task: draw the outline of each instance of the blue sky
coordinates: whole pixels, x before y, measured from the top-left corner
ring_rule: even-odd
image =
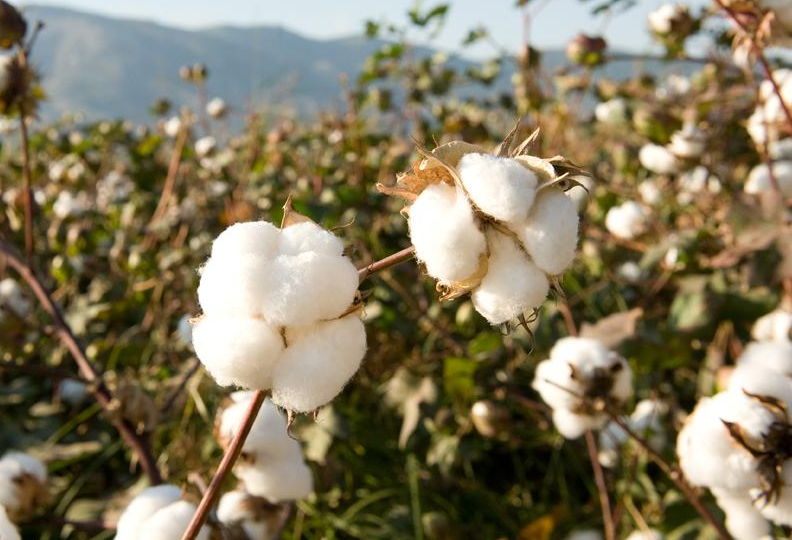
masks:
[[[115,16],[148,19],[164,24],[186,28],[199,28],[223,24],[244,25],[277,24],[311,37],[326,38],[359,34],[366,19],[401,21],[415,0],[276,0],[110,0],[44,0],[36,3],[55,5]],[[612,47],[637,52],[650,52],[652,45],[646,31],[646,14],[666,2],[662,0],[639,0],[637,6],[622,14],[595,18],[590,15],[590,6],[595,0],[583,3],[578,0],[531,0],[529,11],[532,15],[528,34],[533,45],[541,47],[561,47],[571,37],[581,31],[591,34],[604,32]],[[497,40],[511,50],[517,50],[522,38],[522,19],[514,0],[451,0],[451,10],[445,27],[434,44],[440,48],[454,50],[471,27],[482,25],[488,27]],[[687,0],[691,6],[706,6],[706,0]],[[422,6],[433,6],[437,0],[423,0]],[[474,51],[476,56],[487,54],[485,48]]]

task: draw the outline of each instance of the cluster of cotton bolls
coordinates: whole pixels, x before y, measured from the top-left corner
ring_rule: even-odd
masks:
[[[75,154],[68,154],[51,164],[48,171],[48,176],[54,183],[65,179],[72,182],[78,181],[86,172],[86,166],[79,156]]]
[[[31,516],[40,505],[47,499],[47,470],[43,463],[38,459],[26,453],[12,451],[4,454],[0,461],[0,537],[4,540],[19,540],[20,537],[14,522]]]
[[[750,343],[738,359],[736,367],[729,378],[727,389],[713,396],[701,399],[683,426],[677,441],[677,451],[682,469],[692,484],[709,488],[726,515],[726,526],[736,540],[759,540],[770,533],[770,522],[782,525],[792,525],[792,493],[787,489],[792,480],[792,450],[789,445],[792,429],[788,412],[792,406],[792,345],[784,331],[790,323],[783,312],[776,311],[757,321],[752,332],[756,338],[767,340]]]
[[[670,143],[666,146],[650,143],[643,146],[639,152],[639,160],[643,167],[657,174],[672,174],[680,171],[689,160],[694,160],[701,156],[706,148],[706,133],[693,123],[688,122],[678,131],[672,134]]]
[[[262,406],[243,445],[241,457],[235,468],[235,473],[241,484],[234,490],[224,494],[219,503],[218,516],[223,523],[240,525],[246,532],[250,540],[267,540],[273,533],[272,519],[277,513],[278,503],[303,499],[313,491],[313,480],[311,471],[304,461],[300,444],[289,436],[286,419],[268,398]],[[219,411],[216,422],[216,435],[222,446],[227,446],[243,423],[243,419],[253,397],[253,391],[240,391],[232,394],[228,405]]]
[[[694,201],[696,196],[703,193],[715,194],[720,193],[722,189],[722,185],[719,178],[710,172],[706,167],[700,165],[692,169],[679,176],[677,200],[680,204],[689,204]]]
[[[624,420],[630,429],[644,438],[653,449],[661,452],[667,441],[667,437],[662,421],[663,416],[668,412],[668,407],[665,402],[655,399],[646,399],[638,402],[632,414]],[[598,459],[603,466],[611,468],[616,466],[620,448],[628,439],[628,433],[615,422],[611,421],[600,431]]]
[[[429,275],[438,280],[437,289],[442,293],[441,300],[448,300],[471,292],[473,307],[492,324],[506,323],[518,319],[540,306],[549,293],[551,280],[565,271],[574,260],[578,237],[578,219],[576,203],[564,192],[574,183],[557,172],[567,165],[562,161],[544,160],[526,154],[531,140],[511,150],[512,136],[504,142],[498,155],[490,154],[480,147],[461,142],[454,142],[438,147],[397,180],[404,188],[379,188],[384,192],[401,196],[413,202],[406,210],[409,215],[409,233],[417,255]]]
[[[532,386],[553,410],[553,421],[560,434],[569,439],[577,438],[587,430],[603,428],[608,420],[607,408],[620,408],[633,394],[631,368],[624,358],[606,348],[600,341],[588,338],[567,337],[556,342],[550,352],[550,357],[538,364]]]
[[[114,540],[179,540],[187,528],[197,508],[194,504],[183,499],[181,489],[173,485],[165,484],[144,489],[132,500],[121,515],[117,523],[117,532]],[[211,532],[208,526],[203,526],[196,537],[196,540],[209,540]]]
[[[84,192],[79,192],[76,196],[69,191],[64,190],[60,192],[58,196],[53,204],[52,209],[53,213],[60,219],[65,219],[69,217],[79,217],[91,208],[90,202],[87,196]]]
[[[211,256],[202,268],[198,295],[203,314],[193,326],[192,343],[200,360],[220,385],[266,390],[271,388],[273,403],[290,411],[310,412],[327,403],[339,393],[358,368],[366,350],[365,330],[357,312],[358,272],[349,259],[343,255],[343,244],[339,238],[303,217],[301,222],[288,225],[280,229],[265,221],[238,223],[228,228],[213,242]]]

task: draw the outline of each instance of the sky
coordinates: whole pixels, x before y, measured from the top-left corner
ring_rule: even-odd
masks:
[[[416,0],[115,0],[40,0],[36,3],[67,7],[116,17],[152,20],[165,25],[193,29],[222,25],[254,26],[263,24],[283,26],[302,35],[315,38],[329,38],[360,34],[367,19],[403,22],[408,9],[415,5]],[[646,30],[646,15],[669,0],[638,0],[637,5],[625,12],[607,17],[592,17],[591,6],[598,0],[531,0],[526,11],[531,14],[528,34],[531,44],[538,48],[563,47],[568,40],[579,32],[591,34],[604,33],[611,47],[622,50],[645,53],[655,50]],[[451,7],[446,24],[434,43],[439,49],[456,50],[469,29],[484,25],[501,45],[514,52],[522,42],[523,20],[514,0],[450,0]],[[486,47],[480,46],[470,52],[474,56],[487,56]],[[686,0],[689,5],[698,7],[708,4],[707,0]],[[441,0],[422,0],[421,6],[431,7]]]

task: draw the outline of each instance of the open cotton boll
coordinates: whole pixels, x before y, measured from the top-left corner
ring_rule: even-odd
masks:
[[[495,156],[488,154],[469,153],[463,156],[457,166],[457,171],[464,187],[477,207],[485,213],[498,220],[506,222],[519,222],[525,219],[533,203],[536,194],[537,178],[535,174],[514,159]]]
[[[670,143],[668,150],[677,157],[688,159],[692,159],[701,156],[706,147],[706,135],[702,130],[691,124],[686,124],[683,129],[672,134]]]
[[[10,310],[17,315],[21,317],[25,316],[30,312],[31,308],[30,302],[26,299],[22,292],[22,289],[18,282],[11,278],[6,278],[0,281],[0,308]]]
[[[286,227],[281,231],[278,252],[283,255],[297,255],[304,252],[315,252],[319,254],[331,256],[343,256],[344,247],[342,240],[329,231],[312,222],[303,222]]]
[[[242,451],[247,454],[255,454],[255,459],[269,459],[275,457],[284,457],[301,456],[301,451],[299,443],[288,435],[286,419],[277,408],[269,399],[265,399],[244,443]],[[253,391],[240,391],[233,394],[233,403],[223,409],[220,414],[217,434],[221,441],[227,441],[224,445],[231,441],[242,424],[245,416],[253,397]]]
[[[30,515],[46,496],[47,471],[43,463],[38,459],[26,453],[13,451],[5,453],[0,461],[0,503],[14,519]]]
[[[352,304],[359,285],[358,271],[348,258],[334,255],[330,256],[310,251],[292,255],[280,255],[269,267],[271,273],[268,286],[260,292],[261,311],[266,320],[275,326],[286,326],[307,325],[319,320],[331,319],[339,316]]]
[[[267,508],[259,510],[259,506],[269,505],[270,503],[259,497],[255,497],[244,491],[237,489],[223,494],[218,504],[217,515],[220,522],[226,525],[239,525],[247,536],[247,540],[269,540],[273,532],[269,525]]]
[[[300,500],[308,496],[313,490],[313,479],[310,468],[300,459],[292,459],[288,460],[280,460],[253,466],[239,466],[235,473],[249,493],[275,503],[279,502]]]
[[[688,418],[678,436],[677,449],[681,468],[691,483],[700,486],[713,487],[733,491],[744,490],[759,486],[759,478],[756,470],[758,461],[751,454],[731,437],[723,421],[737,423],[750,438],[759,438],[775,420],[773,414],[758,402],[748,397],[743,392],[727,391],[718,394],[711,398],[704,398],[700,400],[693,412]]]
[[[202,269],[198,290],[199,304],[206,315],[229,317],[244,317],[261,316],[263,306],[261,298],[278,283],[280,277],[270,261],[258,256],[246,255],[234,257],[212,257]]]
[[[597,104],[594,111],[597,121],[612,126],[622,124],[626,121],[627,116],[626,115],[627,109],[625,100],[617,97]]]
[[[774,188],[772,182],[770,172],[767,164],[761,164],[754,167],[750,172],[744,186],[744,192],[751,194],[756,194],[772,192]],[[777,161],[772,164],[772,170],[780,191],[784,197],[792,197],[792,161]]]
[[[603,536],[601,532],[596,530],[590,529],[588,530],[582,530],[572,531],[564,540],[603,540]]]
[[[578,236],[578,215],[574,202],[561,191],[554,189],[547,189],[537,197],[525,225],[519,228],[515,227],[521,241],[529,253],[533,262],[542,270],[553,275],[560,274],[569,267],[575,258]]]
[[[663,540],[664,538],[663,534],[655,529],[651,529],[647,530],[636,530],[631,533],[625,540]]]
[[[554,424],[557,430],[564,438],[572,440],[578,438],[588,429],[599,429],[605,423],[605,418],[575,413],[567,409],[555,409],[552,414]]]
[[[266,221],[253,221],[233,224],[225,230],[212,242],[212,258],[235,259],[247,255],[271,258],[278,252],[281,232],[278,228]]]
[[[486,251],[487,247],[485,237],[476,224],[472,209],[464,193],[458,188],[444,184],[432,184],[424,190],[410,207],[409,214],[410,239],[415,247],[417,257],[426,267],[427,272],[434,278],[444,281],[462,281],[472,276],[478,271],[481,257]]]
[[[737,361],[737,365],[759,365],[792,378],[792,342],[786,341],[766,341],[764,342],[752,342],[748,344],[740,356]]]
[[[283,351],[283,342],[278,330],[260,319],[242,318],[226,318],[206,315],[193,326],[193,343],[197,356],[219,385],[224,386],[234,385],[247,388],[267,389],[271,385],[273,367]]]
[[[136,495],[121,515],[117,523],[117,532],[115,540],[137,540],[140,536],[141,529],[146,521],[159,510],[179,500],[181,496],[181,490],[176,486],[167,484],[146,488]]]
[[[205,157],[217,146],[217,142],[215,138],[211,136],[204,136],[196,141],[194,146],[195,152],[199,157]]]
[[[783,484],[779,497],[763,504],[757,502],[760,513],[766,518],[779,525],[792,525],[792,460],[787,460],[784,464],[781,473],[781,477]],[[761,490],[756,489],[750,491],[750,496],[756,499],[762,495]]]
[[[759,540],[770,532],[770,523],[765,519],[754,505],[751,497],[747,491],[734,492],[715,488],[712,492],[718,505],[723,511],[726,517],[725,524],[728,531],[736,540]]]
[[[647,225],[647,216],[646,212],[641,205],[634,201],[626,201],[623,204],[610,208],[606,215],[605,223],[606,227],[614,236],[624,239],[632,239],[645,232]]]
[[[654,180],[650,179],[642,181],[638,186],[638,191],[641,198],[647,205],[654,205],[658,203],[662,200],[662,193]]]
[[[216,97],[208,102],[206,106],[206,111],[208,115],[214,118],[221,118],[225,115],[227,111],[227,107],[225,102],[222,98]]]
[[[680,165],[676,156],[665,147],[654,144],[646,144],[639,150],[639,161],[646,169],[657,174],[670,174],[678,171]]]
[[[787,341],[792,340],[792,312],[787,311],[779,308],[757,319],[752,329],[752,335],[755,340],[760,341]]]
[[[194,504],[184,501],[178,501],[156,511],[152,516],[142,524],[137,540],[180,540],[197,509]],[[197,535],[195,540],[209,540],[211,530],[207,526],[203,526]]]
[[[549,291],[549,283],[545,274],[530,261],[524,252],[512,238],[499,233],[494,233],[489,236],[490,254],[487,273],[482,281],[472,294],[472,301],[475,309],[493,325],[503,323],[512,320],[543,303]]]
[[[366,337],[364,325],[357,316],[353,314],[341,319],[318,323],[308,327],[288,328],[286,332],[287,346],[273,373],[272,392],[272,402],[288,410],[298,412],[310,412],[327,403],[340,393],[345,385],[358,369],[366,350]]]
[[[21,537],[15,525],[10,520],[4,507],[0,504],[0,540],[21,540]]]

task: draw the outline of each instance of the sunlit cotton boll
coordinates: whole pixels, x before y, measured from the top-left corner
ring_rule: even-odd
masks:
[[[752,498],[747,491],[732,492],[727,490],[713,489],[712,491],[718,505],[723,511],[726,517],[725,524],[728,531],[736,540],[762,540],[770,531],[770,524],[753,504]]]
[[[774,341],[752,342],[747,345],[737,361],[737,365],[758,365],[782,374],[788,376],[792,376],[792,342],[783,340]]]
[[[0,460],[0,503],[13,519],[30,515],[43,500],[46,494],[47,474],[46,468],[40,460],[26,453],[15,451],[8,451]]]
[[[632,371],[625,360],[605,347],[600,341],[587,338],[566,337],[558,341],[550,351],[550,358],[541,362],[537,367],[532,386],[553,410],[553,416],[556,427],[563,436],[570,439],[577,438],[586,429],[600,428],[606,423],[607,416],[595,408],[604,404],[617,405],[627,400],[632,394]]]
[[[246,491],[255,496],[264,498],[271,502],[293,501],[303,499],[313,491],[313,478],[310,469],[301,458],[297,459],[280,460],[269,465],[259,466],[253,466],[241,465],[237,467],[235,473],[244,486]]]
[[[648,18],[648,24],[651,31],[660,35],[665,35],[671,32],[674,19],[675,19],[682,13],[686,13],[688,9],[684,6],[679,4],[669,4],[663,5],[655,11],[649,13]]]
[[[204,136],[196,141],[194,147],[196,154],[200,157],[204,157],[214,150],[217,145],[216,139],[212,136]]]
[[[787,311],[779,308],[757,319],[752,328],[752,335],[755,340],[760,341],[787,341],[792,340],[792,312]]]
[[[498,220],[506,222],[520,222],[526,218],[536,196],[537,179],[536,175],[516,160],[487,154],[470,153],[463,156],[456,167],[462,183],[474,204],[483,212]]]
[[[665,147],[654,144],[646,144],[639,150],[639,160],[642,166],[652,172],[659,174],[671,174],[678,171],[680,167],[679,161],[675,155]]]
[[[606,215],[605,223],[606,227],[614,236],[624,239],[632,239],[644,233],[647,227],[647,214],[643,207],[638,203],[634,201],[626,201],[620,205],[610,208]]]
[[[21,540],[20,535],[15,525],[11,521],[8,516],[5,508],[0,504],[0,539],[5,540]]]
[[[277,405],[291,411],[302,412],[310,412],[327,403],[340,393],[345,385],[358,369],[366,350],[366,340],[365,329],[357,315],[353,314],[340,319],[317,323],[311,326],[286,328],[286,341],[288,345],[274,369],[272,385],[272,401]]]
[[[184,501],[178,501],[158,510],[142,524],[136,540],[180,540],[197,509],[194,504]],[[204,525],[197,535],[195,540],[209,540],[211,530]]]
[[[238,489],[224,493],[218,504],[217,515],[220,522],[228,526],[235,525],[240,526],[247,536],[247,540],[269,540],[273,532],[270,527],[267,517],[272,510],[268,508],[269,502],[261,498],[253,496],[243,490]]]
[[[718,394],[711,398],[702,398],[686,421],[677,438],[677,452],[681,468],[690,482],[694,485],[736,491],[759,487],[759,478],[757,472],[757,459],[731,437],[723,421],[737,423],[749,437],[759,438],[775,420],[774,415],[757,401],[748,397],[741,391],[726,391]]]
[[[425,189],[416,199],[409,211],[409,221],[410,237],[415,248],[418,259],[423,262],[429,275],[439,280],[452,281],[461,281],[474,275],[478,270],[481,257],[485,254],[486,248],[485,236],[477,226],[469,203],[463,192],[458,188],[444,184],[433,184]]]
[[[489,237],[490,256],[486,276],[472,294],[472,301],[475,309],[493,325],[513,320],[543,303],[549,291],[549,283],[546,276],[528,257],[515,240],[508,236],[498,233],[491,233]]]
[[[778,185],[779,190],[784,197],[792,197],[792,161],[777,161],[772,164],[772,178],[767,164],[760,164],[754,167],[750,172],[744,186],[744,192],[751,194],[771,193],[774,189],[772,179],[774,177]]]
[[[284,416],[269,399],[265,399],[244,443],[242,451],[256,462],[260,460],[266,462],[275,458],[292,458],[302,456],[299,443],[288,435],[287,424]],[[254,395],[253,391],[239,391],[231,394],[232,403],[220,411],[217,435],[224,446],[228,445],[237,432],[243,421]]]
[[[179,500],[181,496],[181,491],[177,486],[165,484],[144,489],[136,495],[121,515],[117,524],[117,532],[115,540],[143,540],[140,536],[141,529],[146,521],[157,511]]]
[[[686,124],[682,129],[672,134],[670,144],[668,147],[671,153],[680,158],[691,159],[701,156],[706,148],[706,134],[700,129],[692,124]]]
[[[627,106],[625,100],[617,97],[604,102],[598,103],[595,109],[595,116],[598,121],[604,124],[611,125],[619,125],[625,123],[627,116]]]
[[[524,246],[528,251],[534,264],[547,273],[553,275],[559,275],[570,266],[574,259],[578,240],[578,219],[577,209],[573,201],[562,191],[551,188],[541,193],[536,200],[524,226],[519,227],[513,226]]]

